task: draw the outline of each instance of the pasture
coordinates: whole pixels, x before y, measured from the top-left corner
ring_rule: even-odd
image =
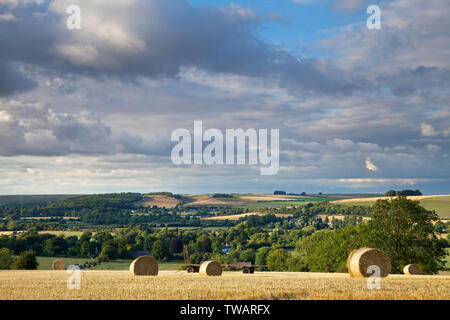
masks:
[[[188,207],[211,206],[226,206],[230,207],[253,208],[276,207],[297,206],[304,205],[311,202],[326,201],[332,201],[345,198],[344,196],[332,195],[334,196],[324,195],[305,195],[305,196],[289,195],[252,194],[245,195],[234,194],[232,198],[215,198],[211,195],[199,195],[183,196],[191,201],[183,206]]]
[[[406,198],[413,200],[418,200],[422,206],[428,210],[435,210],[439,215],[441,219],[450,219],[450,195],[431,195],[427,196],[411,196]],[[372,206],[378,199],[390,199],[385,197],[380,197],[378,198],[368,198],[348,199],[333,201],[333,203],[339,204],[358,205]]]
[[[57,236],[62,236],[66,237],[73,236],[80,237],[83,233],[85,231],[73,231],[65,230],[61,231],[55,230],[57,231],[50,230],[46,230],[48,231],[40,231],[37,233],[42,234],[49,234]],[[94,231],[93,233],[95,233]]]
[[[0,271],[0,300],[55,299],[82,299],[97,300],[114,299],[137,300],[184,299],[202,300],[219,299],[223,300],[274,299],[360,299],[427,299],[446,300],[450,299],[450,276],[417,276],[391,275],[381,281],[381,290],[369,290],[365,279],[350,278],[348,274],[272,272],[257,272],[251,275],[234,272],[225,272],[219,277],[205,277],[198,274],[189,274],[184,271],[161,271],[158,276],[133,276],[127,271],[89,271],[81,271],[81,290],[69,290],[66,286],[68,275],[65,271]]]
[[[82,258],[54,257],[50,257],[38,256],[37,258],[38,264],[39,262],[38,270],[52,270],[52,262],[57,259],[60,259],[64,261],[66,266],[74,265],[76,264],[81,265],[89,261],[93,261],[89,257]],[[104,262],[93,268],[95,270],[128,270],[132,260],[112,260],[114,261]],[[183,264],[183,262],[175,261],[169,262],[159,262],[159,266],[160,270],[177,270],[179,266]],[[17,258],[17,256],[14,257]]]

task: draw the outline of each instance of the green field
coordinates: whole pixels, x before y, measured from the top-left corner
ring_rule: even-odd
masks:
[[[132,260],[117,260],[115,261],[107,262],[95,267],[94,269],[97,270],[128,270]],[[168,262],[163,262],[159,261],[158,263],[159,267],[159,270],[177,270],[179,266],[183,264],[184,263],[180,261]]]
[[[420,200],[421,205],[428,210],[434,210],[439,214],[440,218],[445,220],[450,219],[450,196],[441,196],[439,197],[432,197]],[[338,204],[344,205],[360,205],[369,206],[373,205],[376,201],[367,201],[361,198],[361,201],[354,201],[346,203],[344,202]]]
[[[88,261],[92,260],[89,258],[78,258],[56,257],[46,257],[38,256],[37,259],[39,264],[38,269],[41,270],[51,270],[53,261],[57,259],[61,259],[65,262],[66,266],[74,265],[76,264],[81,265]],[[132,260],[114,260],[116,261],[105,262],[92,269],[94,270],[128,270],[129,267]],[[179,266],[184,263],[180,261],[174,261],[172,262],[158,262],[160,270],[177,270]],[[17,258],[17,256],[14,257]]]
[[[51,270],[52,268],[52,264],[54,260],[59,259],[63,260],[67,266],[78,264],[80,265],[85,263],[85,262],[91,260],[88,258],[69,258],[63,257],[65,258],[53,257],[43,257],[39,256],[38,255],[37,260],[39,264],[38,266],[38,270]],[[14,256],[15,259],[18,256]]]
[[[306,202],[307,201],[269,201],[265,202],[261,202],[243,205],[238,207],[241,208],[248,208],[252,209],[255,208],[259,209],[260,208],[273,207],[278,208],[292,206],[301,206],[311,202],[310,201]]]
[[[289,196],[289,201],[263,201],[256,203],[251,203],[243,205],[237,207],[241,208],[257,209],[269,207],[277,208],[295,206],[302,206],[311,203],[319,202],[324,201],[330,201],[341,200],[342,196],[318,195],[308,195],[304,196]],[[253,197],[257,197],[259,195],[252,195]]]
[[[65,236],[63,237],[75,236],[80,237],[83,233],[85,231],[39,231],[39,234],[51,234],[57,236]]]
[[[429,198],[421,200],[420,203],[428,210],[435,210],[439,215],[442,219],[450,219],[450,196],[446,197],[443,197]]]

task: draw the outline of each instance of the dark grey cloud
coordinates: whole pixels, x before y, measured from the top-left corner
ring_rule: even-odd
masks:
[[[348,94],[359,87],[358,80],[344,74],[332,63],[314,59],[300,59],[261,40],[254,34],[257,27],[274,18],[260,17],[249,9],[234,5],[222,8],[204,7],[192,7],[184,0],[165,1],[161,0],[142,0],[130,1],[130,5],[124,8],[122,3],[99,7],[95,2],[79,1],[58,1],[12,10],[18,20],[2,22],[0,43],[9,44],[0,54],[2,60],[29,64],[56,73],[70,73],[85,74],[96,78],[113,77],[133,81],[141,77],[160,78],[177,78],[182,68],[193,67],[215,73],[222,73],[264,78],[271,77],[280,81],[280,85],[295,93],[306,92],[328,94]],[[65,28],[66,8],[69,4],[79,4],[82,10],[82,29],[74,31]]]
[[[5,63],[0,60],[0,96],[5,96],[12,95],[16,93],[23,92],[35,88],[37,84],[24,75],[19,69],[17,65]]]
[[[55,112],[47,107],[18,104],[3,106],[0,112],[0,156],[18,156],[22,155],[35,156],[61,156],[73,154],[88,155],[111,155],[121,153],[149,155],[155,155],[170,154],[170,137],[165,135],[143,137],[123,130],[113,132],[110,126],[106,125],[97,115],[90,111],[85,110],[71,114],[59,112]]]

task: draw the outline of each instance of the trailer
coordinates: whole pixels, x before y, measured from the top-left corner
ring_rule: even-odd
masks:
[[[263,271],[267,271],[273,266],[267,265],[253,265],[252,262],[239,262],[231,264],[221,264],[223,270],[230,270],[234,271],[241,270],[246,274],[253,274],[256,269],[262,269]],[[184,260],[187,272],[190,273],[198,273],[200,268],[200,264],[189,264],[188,262],[190,254],[189,253],[188,246],[184,243],[183,248]]]
[[[256,269],[263,269],[263,271],[268,271],[271,266],[269,265],[254,265],[250,262],[236,262],[238,263],[228,264],[223,264],[221,265],[223,270],[227,270],[232,271],[242,270],[243,273],[248,274],[252,274],[254,273]],[[186,269],[188,273],[198,273],[200,268],[200,264],[186,264]]]
[[[185,265],[186,267],[186,271],[189,273],[197,273],[199,272],[200,264],[189,264]]]

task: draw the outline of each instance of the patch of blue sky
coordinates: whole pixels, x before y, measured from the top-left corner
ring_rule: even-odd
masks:
[[[337,114],[341,112],[343,110],[339,108],[330,108],[332,109],[321,110],[323,114]]]
[[[212,6],[221,7],[236,4],[240,5],[244,8],[249,8],[257,14],[264,17],[269,16],[271,17],[278,16],[280,19],[274,19],[259,26],[255,32],[262,40],[279,48],[288,50],[292,53],[299,56],[316,57],[320,57],[327,58],[328,54],[315,47],[314,44],[321,40],[331,36],[348,25],[364,23],[367,19],[366,7],[351,13],[340,12],[333,9],[329,1],[319,1],[309,4],[296,3],[291,0],[242,0],[238,1],[226,0],[188,0],[190,4],[195,7],[202,6]]]

